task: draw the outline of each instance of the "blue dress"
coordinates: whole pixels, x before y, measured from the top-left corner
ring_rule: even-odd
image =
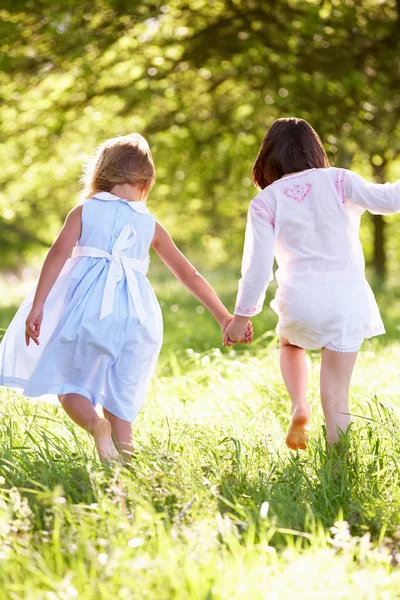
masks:
[[[0,346],[0,385],[20,389],[26,397],[38,397],[49,394],[79,393],[89,399],[95,406],[100,405],[119,418],[133,422],[143,403],[147,386],[156,363],[162,343],[162,315],[157,299],[146,276],[149,260],[149,250],[155,228],[155,219],[143,203],[127,201],[104,191],[83,202],[81,236],[74,251],[52,289],[44,306],[44,317],[38,346],[33,343],[26,347],[24,338],[25,320],[31,308],[35,290],[28,296],[12,321]]]

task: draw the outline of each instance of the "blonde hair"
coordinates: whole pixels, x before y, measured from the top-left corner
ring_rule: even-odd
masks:
[[[116,184],[129,184],[141,186],[145,200],[156,179],[154,163],[149,146],[144,137],[137,133],[133,133],[128,135],[111,138],[100,145],[93,156],[89,158],[84,167],[82,179],[84,186],[84,197],[89,198],[99,192],[110,192]]]

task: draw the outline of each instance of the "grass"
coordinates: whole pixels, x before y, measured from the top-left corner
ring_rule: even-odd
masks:
[[[134,425],[136,452],[132,465],[107,469],[98,464],[91,439],[68,420],[59,407],[29,401],[8,390],[0,390],[0,483],[0,599],[54,600],[154,599],[234,600],[245,597],[254,600],[357,598],[400,598],[400,418],[398,366],[400,362],[400,343],[396,341],[398,317],[394,303],[386,303],[390,318],[388,338],[365,343],[357,364],[352,387],[353,432],[348,456],[334,456],[326,452],[318,393],[319,353],[309,353],[310,380],[309,397],[313,409],[311,442],[308,451],[298,454],[289,451],[283,442],[289,421],[288,400],[278,369],[277,342],[272,332],[273,316],[269,310],[255,321],[256,341],[251,347],[219,351],[220,334],[210,318],[178,287],[159,278],[157,285],[165,317],[166,341],[146,404]],[[219,282],[231,304],[234,284]],[[5,322],[13,309],[4,305],[0,317]]]

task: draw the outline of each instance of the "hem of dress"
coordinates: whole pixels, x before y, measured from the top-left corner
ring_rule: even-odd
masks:
[[[330,344],[328,344],[324,346],[324,348],[330,351],[338,353],[354,353],[359,351],[361,347],[362,344],[351,348],[352,349],[339,349],[334,347]]]
[[[23,391],[27,381],[23,379],[10,377],[0,376],[0,386],[1,386],[17,390],[18,391]]]
[[[364,339],[369,339],[373,337],[386,334],[386,331],[384,326],[382,324],[382,326],[370,328],[367,329],[364,336]]]
[[[50,386],[40,392],[33,392],[29,390],[28,381],[20,378],[4,377],[0,377],[0,386],[2,386],[14,389],[19,392],[25,397],[30,398],[37,398],[41,401],[41,397],[48,395],[63,395],[73,393],[81,395],[88,399],[94,407],[100,406],[104,408],[109,412],[118,418],[133,423],[137,415],[137,413],[132,417],[127,420],[126,415],[122,416],[107,408],[108,398],[102,394],[96,399],[93,394],[89,392],[86,388],[80,386],[69,384],[63,384]]]
[[[290,333],[285,333],[285,327],[280,327],[278,322],[276,329],[276,334],[281,335],[287,339],[291,345],[297,346],[306,350],[321,350],[322,348],[326,348],[333,351],[351,353],[359,351],[361,347],[364,340],[369,339],[376,336],[385,334],[386,331],[383,325],[378,327],[367,328],[362,339],[358,345],[351,346],[344,349],[328,347],[332,342],[328,342],[325,344],[320,346],[318,345],[313,346],[301,344],[296,342],[293,337]]]

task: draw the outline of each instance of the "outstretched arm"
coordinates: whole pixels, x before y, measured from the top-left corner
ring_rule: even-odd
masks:
[[[339,181],[341,181],[341,193],[344,197],[342,199],[358,212],[362,213],[365,209],[373,214],[388,215],[395,213],[400,213],[400,180],[394,183],[388,183],[382,184],[367,182],[358,174],[348,170],[339,169]]]
[[[211,286],[177,248],[167,230],[157,222],[154,236],[152,242],[152,246],[161,259],[180,282],[209,310],[224,331],[232,317]]]
[[[27,318],[25,337],[28,346],[31,338],[38,346],[41,325],[43,318],[43,307],[47,297],[72,251],[81,233],[81,225],[82,205],[78,205],[69,213],[62,229],[59,235],[49,251],[43,265],[40,275],[31,311]]]

